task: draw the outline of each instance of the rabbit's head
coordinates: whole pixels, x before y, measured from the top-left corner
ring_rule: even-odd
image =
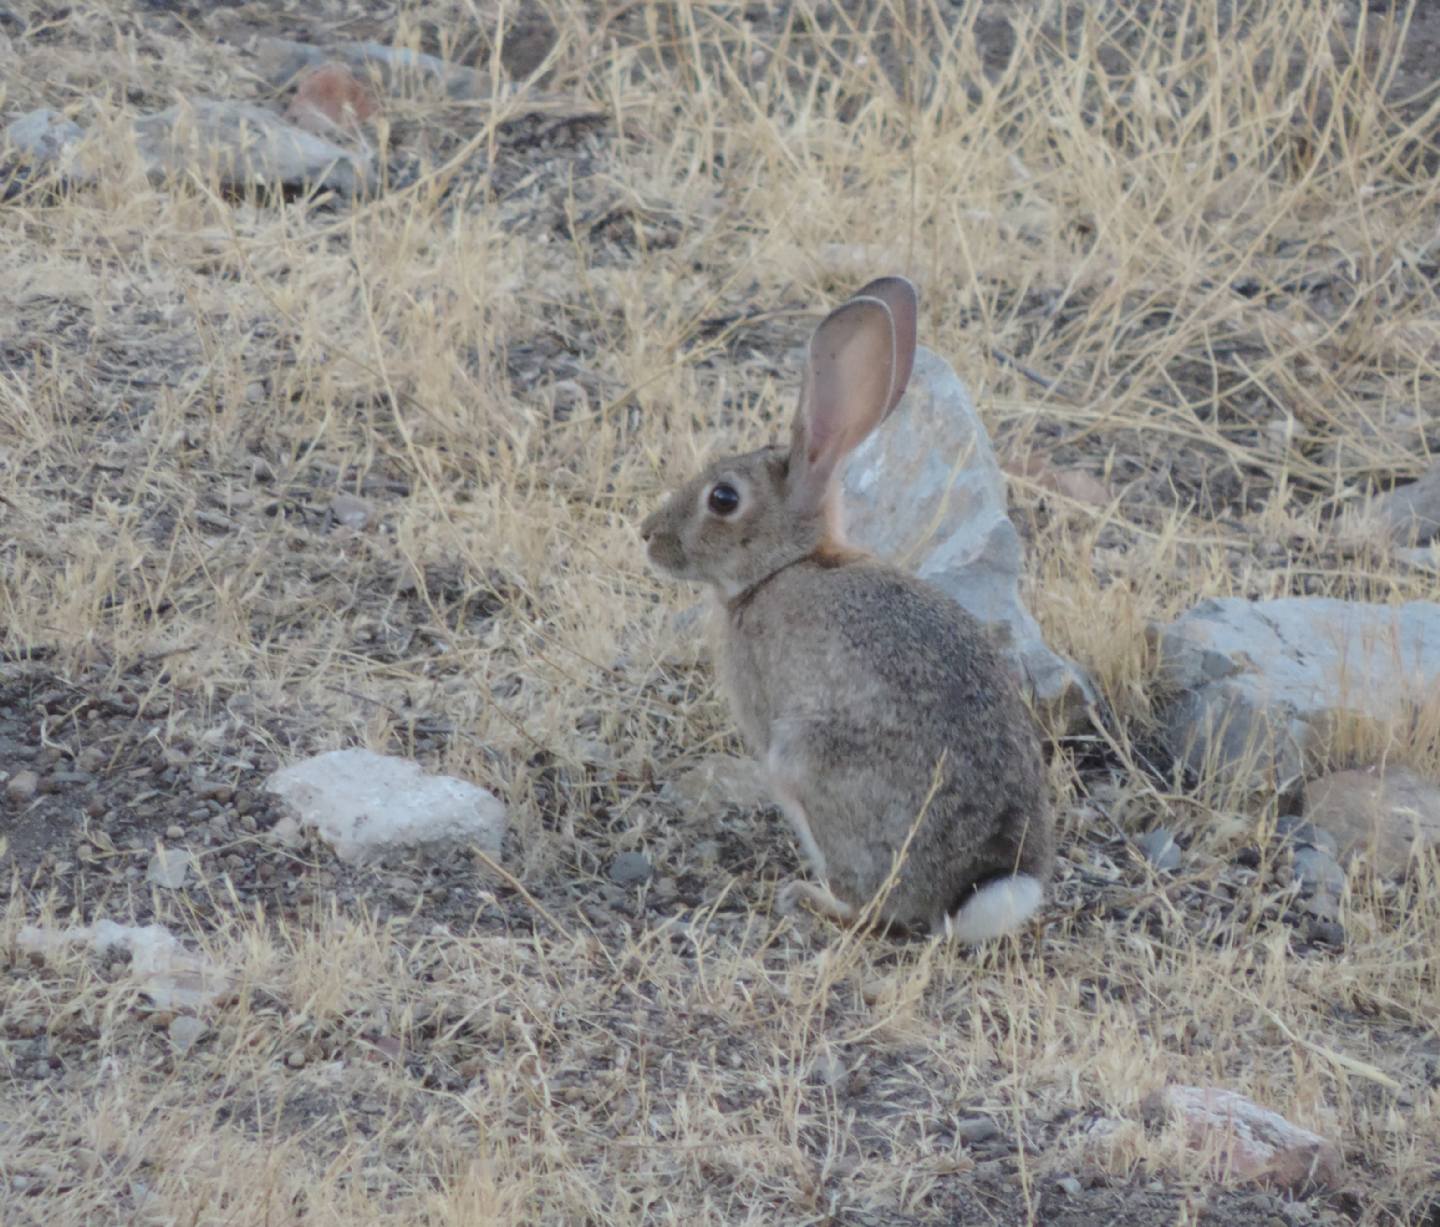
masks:
[[[811,338],[790,443],[719,460],[673,491],[640,527],[652,564],[672,577],[711,584],[727,599],[736,595],[794,561],[842,545],[836,482],[841,462],[894,408],[902,396],[914,365],[918,305],[913,285],[901,276],[874,280],[823,320]]]

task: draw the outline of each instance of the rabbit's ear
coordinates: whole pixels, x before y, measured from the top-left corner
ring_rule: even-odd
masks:
[[[894,328],[895,342],[894,368],[890,400],[886,412],[892,413],[905,391],[913,370],[917,337],[918,297],[915,287],[908,279],[900,276],[887,276],[871,281],[857,292],[856,297],[873,297],[884,303],[890,311]]]
[[[793,425],[787,485],[792,506],[803,513],[818,510],[824,503],[836,466],[884,417],[890,408],[895,369],[895,328],[889,308],[879,298],[855,297],[836,309],[821,323],[811,339],[799,405]]]

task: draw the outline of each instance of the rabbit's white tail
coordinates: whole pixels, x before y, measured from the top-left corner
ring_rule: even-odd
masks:
[[[993,939],[1017,928],[1035,912],[1042,900],[1043,888],[1039,879],[1027,874],[1015,874],[990,881],[982,886],[952,915],[944,916],[943,931],[946,938],[970,945]]]

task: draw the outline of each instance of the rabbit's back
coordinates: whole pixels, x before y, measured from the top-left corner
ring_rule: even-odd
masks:
[[[918,813],[926,813],[907,853],[906,869],[886,911],[898,919],[929,919],[941,902],[948,911],[991,875],[1020,872],[1046,878],[1053,854],[1043,761],[1033,722],[997,652],[973,617],[937,589],[869,556],[833,549],[793,564],[724,607],[720,628],[720,675],[752,752],[805,790],[813,834],[826,860],[835,893],[863,903],[878,889]]]

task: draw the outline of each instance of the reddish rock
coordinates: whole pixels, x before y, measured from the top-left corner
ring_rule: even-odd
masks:
[[[1414,854],[1440,846],[1440,786],[1403,767],[1392,767],[1382,771],[1375,769],[1339,771],[1308,784],[1306,790],[1306,818],[1312,825],[1330,833],[1336,840],[1340,860],[1347,864],[1358,855],[1367,859],[1378,873],[1397,877],[1405,872]]]
[[[1142,1108],[1147,1114],[1169,1120],[1184,1129],[1187,1145],[1212,1159],[1211,1178],[1266,1184],[1293,1191],[1309,1186],[1330,1186],[1338,1180],[1343,1160],[1335,1144],[1234,1092],[1216,1088],[1169,1086],[1148,1096]]]
[[[372,90],[343,64],[332,62],[316,66],[303,75],[286,115],[289,123],[318,135],[330,135],[337,129],[354,132],[378,113],[378,102]]]

